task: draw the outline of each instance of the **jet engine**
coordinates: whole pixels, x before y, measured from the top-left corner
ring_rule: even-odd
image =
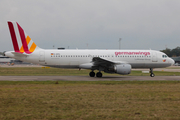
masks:
[[[114,71],[119,74],[123,74],[124,75],[132,73],[131,72],[131,65],[129,64],[121,64],[119,65],[115,65],[114,67]]]
[[[83,64],[79,65],[79,68],[86,69],[92,69],[93,63],[85,63],[87,64]]]

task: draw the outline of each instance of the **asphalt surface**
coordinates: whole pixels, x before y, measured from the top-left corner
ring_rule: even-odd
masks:
[[[180,76],[157,76],[153,77],[147,76],[103,76],[102,78],[92,77],[94,78],[87,76],[0,76],[0,81],[159,81],[163,80],[168,81],[177,80],[175,81],[180,81]]]
[[[88,75],[86,76],[0,76],[0,81],[127,81],[147,81],[151,80],[155,81],[164,80],[168,81],[175,80],[180,81],[180,76],[157,76],[153,77],[147,76],[117,76],[104,76],[101,78],[93,77],[89,77]],[[155,71],[161,71],[176,72],[180,72],[180,66],[172,66],[168,68],[159,68],[153,70]],[[35,65],[14,65],[16,66],[1,65],[0,67],[41,67],[43,66]],[[145,71],[149,71],[149,69],[134,69],[132,70]]]

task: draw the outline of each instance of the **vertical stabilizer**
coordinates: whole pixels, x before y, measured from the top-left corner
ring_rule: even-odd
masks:
[[[8,24],[10,32],[13,45],[14,49],[14,51],[20,53],[24,53],[24,52],[28,54],[30,54],[36,50],[37,48],[38,50],[38,47],[25,32],[20,25],[16,22],[12,21],[8,21]]]

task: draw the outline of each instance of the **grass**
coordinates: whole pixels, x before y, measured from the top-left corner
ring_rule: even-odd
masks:
[[[105,119],[109,120],[126,119],[152,119],[159,120],[180,119],[180,81],[0,81],[0,120],[7,120],[11,119],[16,120],[31,120],[29,119],[38,120],[73,120],[78,119],[89,120],[95,120],[99,119],[103,120]],[[30,68],[26,67],[22,68],[16,68],[0,68],[0,75],[6,76],[10,75],[14,76],[21,75],[29,76],[33,75],[48,75],[52,76],[57,75],[69,75],[74,76],[83,75],[88,76],[90,70],[74,70],[68,69],[46,68],[39,68],[35,67]],[[156,76],[167,75],[179,75],[179,72],[175,72],[155,71]],[[146,75],[149,76],[149,74],[142,73],[141,71],[134,71],[129,75],[138,76],[142,76]],[[107,75],[112,75],[110,74],[104,74]]]
[[[0,76],[33,76],[31,75],[36,76],[67,76],[81,76],[83,75],[88,76],[90,71],[91,70],[80,70],[80,71],[76,69],[66,69],[52,68],[48,68],[32,67],[18,67],[4,68],[0,67]],[[155,75],[158,76],[176,76],[174,75],[179,76],[180,74],[180,72],[172,72],[158,71],[154,71]],[[131,76],[148,76],[150,75],[146,73],[142,73],[142,71],[132,71],[130,75]],[[112,74],[102,73],[105,75],[119,75],[117,74]]]
[[[159,120],[172,119],[180,119],[180,82],[178,81],[94,81],[88,82],[84,81],[80,82],[64,81],[58,81],[58,85],[54,82],[48,81],[40,82],[36,81],[22,82],[18,82],[0,81],[0,120],[7,120],[11,119],[18,120],[20,119],[25,120],[33,119],[34,120],[49,120],[47,119],[55,120],[64,119],[69,120],[80,119],[87,120],[106,119],[110,120],[119,119],[155,119]]]

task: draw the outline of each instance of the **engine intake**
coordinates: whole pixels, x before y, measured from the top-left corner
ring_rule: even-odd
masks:
[[[131,65],[129,64],[122,64],[120,65],[116,65],[114,66],[114,70],[116,73],[126,75],[131,73]]]

